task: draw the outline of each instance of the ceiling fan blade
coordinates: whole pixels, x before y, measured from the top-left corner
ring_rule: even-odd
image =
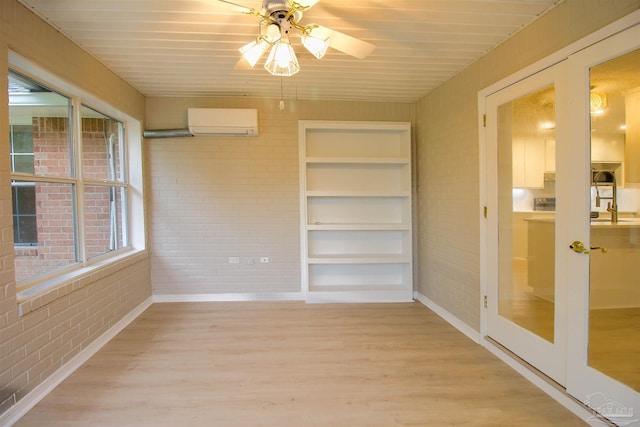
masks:
[[[245,6],[231,1],[225,0],[218,0],[218,2],[222,3],[226,6],[232,9],[241,13],[249,14],[253,14],[256,10]]]
[[[297,4],[306,10],[314,6],[320,0],[290,0],[290,4]]]
[[[311,30],[310,34],[314,36],[322,36],[329,37],[329,46],[337,50],[355,57],[359,59],[363,59],[370,55],[375,49],[375,45],[323,26],[318,25]]]

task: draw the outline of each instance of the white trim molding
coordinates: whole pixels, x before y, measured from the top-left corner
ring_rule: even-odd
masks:
[[[284,292],[282,293],[231,293],[209,294],[168,294],[152,295],[153,303],[193,302],[240,302],[263,301],[304,301],[306,296],[301,292]]]

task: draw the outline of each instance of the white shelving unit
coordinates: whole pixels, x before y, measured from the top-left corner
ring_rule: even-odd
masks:
[[[411,301],[413,293],[412,271],[411,180],[411,130],[410,123],[368,122],[299,121],[300,163],[302,280],[307,302],[388,302]]]

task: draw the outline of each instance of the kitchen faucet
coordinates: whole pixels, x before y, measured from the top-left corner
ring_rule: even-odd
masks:
[[[596,197],[595,206],[599,208],[601,199],[611,199],[607,206],[607,211],[611,213],[611,223],[618,223],[617,189],[617,185],[614,171],[602,170],[593,170],[593,181],[596,191]],[[610,185],[612,189],[612,195],[607,197],[600,196],[598,183],[603,184]]]

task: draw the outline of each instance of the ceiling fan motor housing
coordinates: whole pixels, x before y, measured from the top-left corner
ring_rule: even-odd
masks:
[[[281,30],[288,33],[291,27],[290,22],[297,23],[302,17],[302,11],[295,9],[290,13],[292,9],[288,1],[273,1],[265,0],[263,3],[263,7],[262,11],[264,16],[270,17],[274,22],[280,26]]]

